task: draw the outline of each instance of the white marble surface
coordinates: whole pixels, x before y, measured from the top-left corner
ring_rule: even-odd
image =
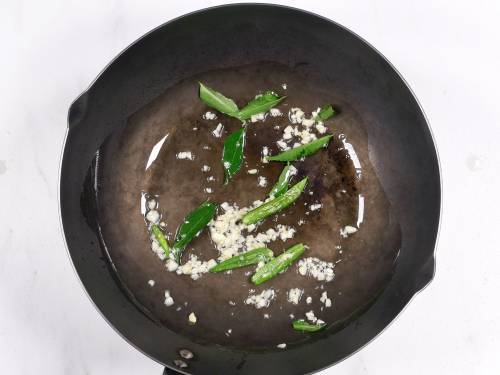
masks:
[[[98,375],[127,374],[161,374],[161,367],[125,343],[101,318],[82,291],[67,257],[60,232],[57,204],[57,176],[68,105],[115,55],[139,36],[168,19],[218,2],[186,0],[177,2],[157,1],[51,0],[39,1],[0,0],[0,290],[0,372],[4,374]],[[431,122],[441,156],[444,184],[444,213],[437,255],[437,273],[434,282],[414,299],[397,321],[376,340],[360,352],[323,374],[487,374],[500,373],[500,301],[500,251],[496,234],[500,226],[498,206],[500,151],[500,96],[499,92],[500,44],[499,1],[429,0],[414,1],[288,0],[286,4],[308,9],[336,20],[363,36],[384,53],[397,67],[417,94]]]

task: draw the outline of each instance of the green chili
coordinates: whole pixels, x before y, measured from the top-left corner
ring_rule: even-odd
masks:
[[[292,322],[293,329],[304,332],[316,332],[321,330],[325,328],[326,324],[325,323],[319,324],[312,324],[302,319],[298,320],[296,320]]]
[[[311,142],[283,152],[277,155],[273,156],[268,156],[266,159],[269,161],[282,161],[280,162],[294,161],[310,155],[315,153],[320,149],[324,147],[326,148],[330,139],[334,135],[328,135]]]
[[[170,253],[170,248],[168,244],[167,240],[164,234],[161,230],[157,225],[153,224],[151,227],[151,230],[156,239],[161,247],[164,251],[164,252],[167,258],[168,257]]]
[[[264,265],[255,272],[251,279],[254,284],[259,285],[278,275],[281,272],[287,269],[289,266],[291,264],[303,254],[305,250],[305,246],[302,244],[296,244],[288,249],[284,252],[271,260]]]
[[[296,174],[296,168],[288,164],[283,170],[280,175],[278,180],[269,193],[269,197],[274,198],[278,197],[283,194],[288,190],[290,180],[291,180],[294,174]]]
[[[232,269],[239,268],[250,265],[258,263],[262,261],[265,262],[274,257],[273,251],[265,247],[261,248],[257,248],[232,257],[220,263],[213,267],[208,271],[213,272],[219,272]]]
[[[332,106],[330,105],[325,105],[319,112],[316,116],[314,120],[319,121],[323,122],[334,116],[336,113]]]
[[[244,216],[242,220],[244,224],[249,225],[257,222],[269,216],[282,210],[292,204],[300,195],[304,189],[307,183],[308,178],[306,177],[292,187],[286,192],[282,195],[269,201],[254,209],[249,212]]]

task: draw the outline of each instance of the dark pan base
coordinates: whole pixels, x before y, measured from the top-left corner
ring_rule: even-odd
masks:
[[[275,348],[278,343],[305,343],[316,336],[292,331],[290,314],[303,319],[307,311],[314,310],[317,316],[331,325],[330,334],[341,321],[345,323],[376,297],[390,278],[400,245],[400,233],[398,223],[391,219],[389,203],[375,174],[367,153],[366,124],[336,89],[284,65],[269,63],[261,63],[243,67],[208,72],[186,80],[170,89],[131,117],[123,130],[114,133],[100,150],[98,172],[100,225],[110,258],[124,286],[147,314],[173,330],[201,343],[214,343],[247,349]],[[260,154],[263,146],[269,146],[272,155],[279,152],[275,144],[289,122],[286,114],[289,108],[300,107],[308,113],[324,103],[334,103],[342,113],[327,123],[330,132],[335,135],[328,149],[295,164],[299,171],[296,181],[306,175],[310,178],[309,188],[297,204],[264,223],[259,229],[264,231],[280,222],[297,228],[297,236],[285,242],[278,240],[269,246],[278,254],[294,243],[302,242],[310,247],[305,255],[337,263],[335,280],[327,283],[299,275],[293,266],[284,274],[258,287],[251,285],[246,269],[235,270],[231,275],[208,274],[197,280],[167,272],[163,262],[152,252],[140,205],[141,191],[157,197],[171,236],[185,214],[207,199],[216,202],[234,202],[243,207],[258,199],[264,199],[269,188],[257,186],[257,176],[245,173],[247,169],[258,168],[271,184],[276,181],[283,165],[279,163],[262,164]],[[203,81],[234,98],[240,98],[240,106],[252,95],[268,88],[283,92],[289,98],[280,107],[285,115],[280,118],[267,117],[266,122],[249,123],[244,167],[229,185],[223,185],[223,173],[220,161],[224,136],[216,139],[211,133],[220,121],[225,125],[225,135],[241,127],[241,122],[219,114],[218,119],[211,121],[202,120],[202,114],[208,109],[197,97],[197,81]],[[205,261],[218,255],[210,240],[207,230],[188,247],[187,251]],[[243,303],[252,288],[258,293],[267,288],[276,289],[277,297],[268,308],[258,309]],[[338,233],[346,225],[357,225],[360,194],[364,199],[364,213],[360,231],[345,240]],[[299,306],[287,302],[286,291],[296,287],[306,290]],[[154,145],[168,133],[167,139],[154,163],[145,171],[150,152]],[[352,143],[363,168],[356,170],[342,141]],[[195,161],[177,160],[175,154],[190,149],[195,155]],[[165,289],[169,289],[177,304],[169,308],[163,304]],[[324,309],[319,297],[325,290],[333,301],[333,307]],[[190,326],[187,317],[190,312],[195,312],[199,323]],[[319,211],[309,212],[309,206],[320,201],[324,207]],[[201,172],[202,165],[212,166],[209,174]],[[146,284],[151,278],[157,282],[152,289]],[[313,303],[305,304],[306,295],[313,297]],[[205,179],[212,174],[216,180],[210,183]],[[203,190],[210,186],[214,192],[209,195]],[[301,218],[307,222],[301,226],[296,225]],[[283,82],[287,83],[287,91],[280,88]]]

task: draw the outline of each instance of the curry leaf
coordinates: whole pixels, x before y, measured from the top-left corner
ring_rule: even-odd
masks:
[[[224,166],[225,176],[224,183],[227,184],[230,180],[239,170],[241,166],[243,159],[243,152],[245,144],[245,135],[246,133],[245,128],[242,128],[232,133],[225,139],[224,144],[222,160],[223,168]]]
[[[239,110],[235,102],[231,99],[226,97],[222,94],[206,86],[200,82],[199,85],[199,96],[208,106],[230,116],[235,117],[243,121],[247,120],[253,115],[266,112],[281,102],[286,97],[282,97],[271,91],[267,91],[251,100],[245,107]]]
[[[235,114],[238,110],[237,106],[233,100],[226,97],[220,93],[204,85],[200,81],[199,86],[199,95],[202,101],[204,101],[208,106],[228,115],[235,116]]]
[[[239,119],[243,121],[250,118],[253,115],[265,112],[272,108],[281,102],[285,97],[281,97],[275,93],[271,91],[267,91],[263,94],[257,96],[248,103],[245,107],[238,111],[236,115]]]
[[[217,206],[216,204],[208,202],[204,202],[197,208],[189,213],[185,218],[183,222],[179,227],[176,234],[173,250],[176,257],[178,263],[186,246],[193,238],[199,234],[212,219],[215,214]]]

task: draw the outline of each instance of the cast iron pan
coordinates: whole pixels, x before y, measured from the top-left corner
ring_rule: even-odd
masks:
[[[106,319],[126,339],[144,353],[166,365],[166,373],[223,374],[300,374],[313,372],[340,361],[366,344],[390,323],[416,293],[431,281],[434,271],[434,251],[440,216],[440,177],[436,151],[427,122],[413,94],[392,66],[372,47],[352,33],[329,20],[297,9],[271,5],[240,4],[207,9],[176,19],[149,33],[121,53],[71,106],[61,172],[61,215],[68,249],[77,272],[88,294]],[[279,295],[265,312],[243,304],[251,286],[243,269],[228,275],[206,275],[198,281],[166,272],[164,265],[149,249],[148,235],[141,212],[141,193],[157,196],[171,233],[186,213],[204,200],[236,202],[242,207],[265,196],[266,190],[258,187],[255,176],[240,172],[228,187],[223,185],[220,164],[221,140],[210,135],[217,122],[224,122],[225,135],[241,126],[236,120],[221,118],[211,123],[200,118],[207,108],[197,97],[197,81],[203,81],[234,98],[240,106],[259,90],[274,89],[288,96],[281,108],[283,112],[297,105],[309,112],[324,103],[333,103],[340,112],[327,126],[334,136],[327,150],[297,164],[299,178],[307,175],[311,182],[307,195],[276,221],[292,225],[302,218],[306,219],[293,240],[272,244],[273,250],[278,253],[299,240],[310,245],[309,255],[336,262],[334,282],[321,284],[290,270],[257,290],[273,287]],[[256,168],[271,182],[280,174],[280,164],[263,165],[259,157],[261,146],[270,145],[272,154],[278,151],[271,140],[278,138],[287,118],[275,118],[249,126],[245,168]],[[312,336],[290,330],[290,313],[300,318],[311,308],[329,324],[328,329]],[[294,306],[285,301],[287,289],[301,286],[313,299],[313,304]],[[190,251],[203,258],[212,247],[206,231],[191,244]],[[175,160],[176,152],[197,149],[194,162]],[[356,225],[361,229],[352,237],[342,238],[338,232],[344,225]],[[318,298],[324,290],[334,300],[332,309],[322,309]],[[148,163],[153,146],[167,134],[167,139],[153,163]],[[163,303],[164,289],[170,289],[176,301],[176,308],[167,308]],[[214,179],[209,185],[200,170],[203,164],[211,165]],[[322,202],[321,214],[307,213],[310,204]],[[187,324],[187,315],[193,310],[199,318],[195,326]],[[181,349],[188,349],[195,357],[187,359],[180,356]],[[153,289],[146,284],[149,278],[157,281]],[[286,341],[286,351],[275,347]],[[263,229],[277,224],[270,219]],[[214,191],[209,194],[203,188],[208,186]],[[179,368],[181,358],[187,367]]]

